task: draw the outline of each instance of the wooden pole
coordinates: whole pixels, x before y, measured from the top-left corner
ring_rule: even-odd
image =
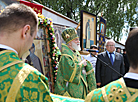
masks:
[[[78,25],[76,28],[76,31],[80,25],[80,21]]]
[[[103,12],[101,12],[101,18],[103,16]]]
[[[54,92],[54,86],[53,75],[52,71],[51,60],[50,55],[48,55],[49,59],[49,65],[50,71],[51,83],[52,83],[51,88],[52,92]],[[47,40],[47,51],[50,52],[50,49],[49,40]],[[46,38],[48,38],[48,30],[46,26]]]

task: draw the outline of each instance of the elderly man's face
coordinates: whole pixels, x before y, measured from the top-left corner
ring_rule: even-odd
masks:
[[[71,43],[73,49],[80,51],[81,50],[80,45],[80,43],[79,38],[75,38],[77,39],[72,40]]]
[[[71,41],[78,45],[80,44],[79,38],[77,38]]]
[[[111,53],[115,51],[115,43],[113,42],[108,42],[106,46],[107,51],[111,52]]]

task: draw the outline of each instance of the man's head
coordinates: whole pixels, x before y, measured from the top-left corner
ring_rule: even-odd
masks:
[[[79,36],[78,38],[77,31],[73,28],[69,28],[65,29],[62,33],[62,37],[71,50],[81,50],[80,45]]]
[[[113,52],[115,51],[115,44],[114,40],[110,39],[111,40],[107,40],[105,44],[107,51],[112,53]]]
[[[91,45],[90,48],[91,49],[96,51],[94,52],[89,52],[95,55],[97,55],[98,49],[99,48],[95,45]]]
[[[30,27],[31,31],[31,36],[35,31],[37,26],[36,26],[38,22],[38,19],[35,12],[29,7],[26,6],[22,4],[18,4],[14,3],[10,5],[5,8],[5,9],[0,16],[0,32],[3,31],[9,33],[13,32],[18,30],[26,25],[30,25],[31,29]]]
[[[116,52],[121,53],[121,49],[122,48],[118,47],[116,48]]]
[[[134,30],[130,31],[127,39],[125,43],[125,47],[128,57],[130,64],[130,65],[133,69],[137,69],[138,67],[138,45],[137,47],[138,41],[138,28],[135,28],[137,29],[132,29]]]
[[[38,19],[36,13],[29,7],[22,4],[18,4],[14,3],[5,8],[4,10],[0,15],[0,43],[3,44],[4,44],[13,48],[18,52],[19,57],[21,57],[23,53],[24,53],[31,47],[33,40],[36,35],[38,27]],[[6,38],[9,41],[7,42],[6,43]]]
[[[126,50],[124,49],[123,48],[123,53],[126,54]]]
[[[81,50],[80,45],[80,43],[79,38],[75,38],[75,39],[68,43],[68,45],[71,50],[75,50],[80,51]]]

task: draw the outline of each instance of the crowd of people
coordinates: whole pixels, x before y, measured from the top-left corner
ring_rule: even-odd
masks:
[[[107,50],[99,54],[97,45],[91,45],[91,50],[89,55],[81,57],[79,51],[81,50],[79,38],[77,32],[74,28],[66,28],[62,33],[62,37],[66,44],[62,44],[61,54],[58,67],[58,71],[57,76],[54,93],[66,97],[62,98],[65,100],[70,97],[81,99],[85,100],[85,102],[113,102],[117,101],[122,102],[137,102],[138,100],[138,53],[137,51],[138,47],[137,45],[138,41],[138,29],[134,29],[130,31],[127,39],[125,44],[125,48],[123,54],[121,52],[117,52],[115,48],[115,41],[111,39],[106,41],[105,46]],[[38,70],[30,65],[24,62],[20,59],[25,52],[32,48],[33,40],[37,34],[38,26],[38,19],[36,13],[31,8],[26,6],[22,4],[15,4],[13,3],[5,8],[5,9],[0,15],[0,69],[0,102],[29,102],[33,101],[38,102],[53,102],[54,100],[51,95],[49,90],[48,79]]]

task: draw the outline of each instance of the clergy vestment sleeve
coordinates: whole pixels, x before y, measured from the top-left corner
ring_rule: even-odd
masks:
[[[89,91],[91,91],[95,89],[96,89],[96,81],[94,71],[92,65],[88,60],[87,63],[86,69],[87,77],[87,81],[89,89]]]
[[[80,76],[79,73],[80,75],[82,69],[79,64],[78,66],[78,63],[75,63],[75,62],[71,57],[67,56],[62,56],[61,61],[60,59],[60,63],[63,63],[61,64],[62,68],[61,66],[61,72],[63,76],[64,80],[71,82],[76,83],[78,84],[80,81]],[[79,74],[78,75],[78,76],[75,75]]]

